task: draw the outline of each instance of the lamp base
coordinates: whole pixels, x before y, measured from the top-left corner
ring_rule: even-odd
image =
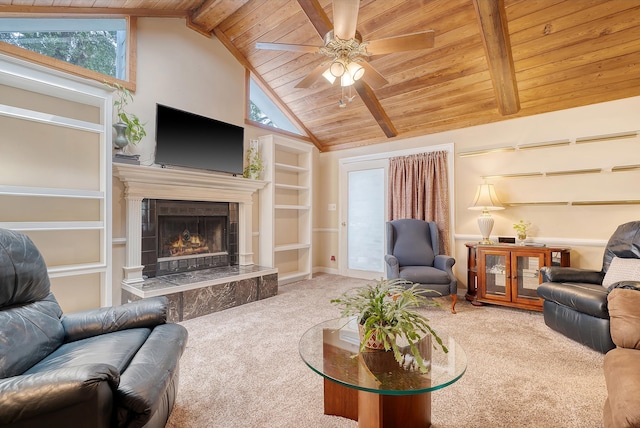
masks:
[[[489,239],[483,239],[480,241],[478,241],[478,244],[485,245],[491,245],[495,244],[495,242]]]
[[[483,244],[494,244],[494,242],[489,239],[494,223],[493,219],[488,211],[489,210],[484,210],[482,214],[478,218],[478,225],[482,236],[482,240],[478,243]]]

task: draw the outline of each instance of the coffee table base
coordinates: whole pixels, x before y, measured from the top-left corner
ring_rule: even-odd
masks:
[[[411,395],[385,395],[353,389],[324,378],[324,413],[328,415],[335,415],[358,421],[359,428],[427,428],[431,426],[431,400],[429,392]]]

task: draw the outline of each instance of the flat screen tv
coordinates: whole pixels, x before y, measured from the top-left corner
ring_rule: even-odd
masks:
[[[201,169],[234,174],[242,174],[244,153],[243,144],[245,128],[163,105],[157,103],[156,128],[156,144],[155,163],[164,166],[176,166]]]

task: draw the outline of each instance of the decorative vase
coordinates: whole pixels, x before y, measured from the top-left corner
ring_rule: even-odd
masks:
[[[129,142],[126,136],[127,124],[120,122],[113,124],[113,128],[115,129],[116,133],[113,139],[113,143],[116,148],[121,151],[125,147],[129,144]]]
[[[385,349],[384,344],[383,342],[376,340],[375,335],[372,335],[364,344],[365,347],[370,349],[379,350],[383,350]],[[360,324],[358,326],[361,344],[363,342],[365,334],[364,331],[364,326]]]
[[[527,237],[526,233],[520,234],[519,232],[517,235],[517,241],[518,245],[524,245]]]

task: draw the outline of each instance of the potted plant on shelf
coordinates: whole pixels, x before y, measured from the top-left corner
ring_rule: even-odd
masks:
[[[392,351],[397,362],[402,365],[403,356],[397,341],[401,338],[406,341],[416,361],[419,370],[426,373],[428,369],[418,349],[418,343],[426,334],[430,334],[445,353],[449,351],[442,340],[431,327],[427,318],[414,310],[420,305],[438,306],[438,302],[428,299],[423,295],[427,290],[418,288],[418,284],[411,283],[402,279],[380,279],[374,283],[348,290],[336,299],[331,299],[332,303],[342,308],[342,317],[357,317],[357,322],[362,335],[361,339],[360,352],[368,348]],[[371,343],[372,339],[380,344]]]
[[[129,144],[136,145],[147,135],[144,127],[146,123],[141,123],[140,119],[134,114],[127,112],[126,108],[129,102],[133,101],[133,96],[129,90],[116,82],[112,83],[105,82],[105,85],[114,90],[116,97],[113,104],[116,110],[114,121],[117,120],[113,125],[116,132],[114,140],[114,144],[117,149],[121,150]]]
[[[246,161],[247,159],[247,164],[243,172],[243,177],[245,178],[258,179],[261,173],[264,169],[264,165],[261,158],[260,158],[257,146],[252,143],[251,147],[247,150]]]
[[[531,225],[530,221],[525,221],[521,219],[518,223],[513,224],[513,228],[516,232],[518,241],[521,243],[524,243],[527,237],[527,234]]]

